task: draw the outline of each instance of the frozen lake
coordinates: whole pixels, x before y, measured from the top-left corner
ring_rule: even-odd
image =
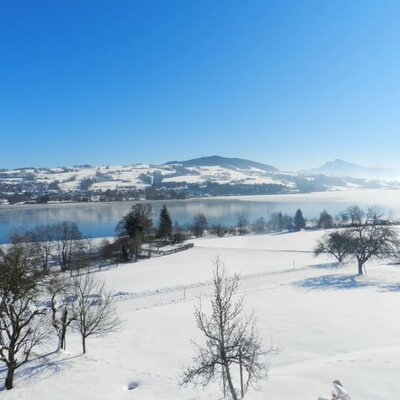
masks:
[[[299,207],[306,218],[317,217],[324,208],[334,215],[351,205],[356,204],[361,206],[374,205],[379,205],[391,216],[400,217],[400,190],[380,190],[360,189],[344,191],[303,194],[256,196],[228,197],[161,201],[148,201],[153,207],[153,220],[157,224],[159,211],[163,204],[167,205],[173,220],[182,224],[190,223],[196,213],[204,213],[209,223],[235,224],[239,215],[243,215],[247,217],[250,223],[261,217],[268,219],[272,212],[281,211],[285,213],[294,214]],[[40,224],[48,224],[63,221],[69,221],[76,222],[85,236],[96,237],[114,236],[116,224],[135,202],[113,202],[111,203],[86,203],[6,206],[0,207],[0,243],[7,243],[10,233],[23,229],[28,229]]]

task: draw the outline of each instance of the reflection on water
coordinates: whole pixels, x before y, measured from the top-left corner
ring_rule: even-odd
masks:
[[[334,215],[352,204],[348,202],[316,199],[315,201],[282,201],[257,200],[232,198],[216,198],[214,199],[201,199],[158,201],[150,201],[153,207],[153,220],[157,225],[159,212],[163,204],[166,204],[174,221],[184,224],[191,222],[195,214],[204,212],[209,223],[221,223],[227,225],[235,224],[239,215],[245,215],[251,223],[260,217],[268,219],[272,212],[279,211],[285,213],[294,214],[297,208],[301,208],[306,218],[317,217],[324,208]],[[101,237],[114,235],[117,222],[126,214],[134,202],[121,202],[117,203],[88,203],[41,205],[5,206],[0,208],[0,243],[7,243],[11,232],[25,229],[29,229],[39,224],[48,224],[63,221],[69,221],[76,222],[84,235],[88,237]]]

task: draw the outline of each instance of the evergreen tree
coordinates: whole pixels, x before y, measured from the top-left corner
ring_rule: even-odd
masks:
[[[302,212],[299,208],[296,212],[294,219],[294,223],[295,227],[296,230],[300,230],[304,228],[305,226],[305,220],[303,216]]]
[[[277,229],[278,231],[282,231],[284,226],[283,216],[281,211],[279,211],[277,218]]]
[[[172,221],[168,210],[165,204],[164,204],[160,212],[159,220],[158,235],[159,237],[164,239],[168,239],[172,237]]]
[[[151,219],[152,209],[151,205],[142,203],[138,203],[133,205],[131,209],[121,220],[118,224],[116,230],[119,236],[128,236],[131,238],[136,238],[142,241],[151,233],[153,224]]]

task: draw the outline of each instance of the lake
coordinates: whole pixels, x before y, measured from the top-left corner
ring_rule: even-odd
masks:
[[[245,215],[251,224],[259,217],[263,217],[267,220],[273,212],[281,211],[292,215],[299,207],[306,218],[318,217],[320,212],[325,209],[334,216],[349,206],[356,204],[362,207],[369,205],[377,205],[383,208],[386,214],[396,218],[400,218],[400,190],[386,190],[360,189],[342,191],[301,194],[207,198],[183,200],[153,201],[146,201],[153,206],[153,220],[157,225],[159,212],[163,204],[167,205],[173,220],[182,224],[190,223],[194,215],[200,213],[205,214],[210,224],[219,223],[226,225],[234,225],[239,215]],[[24,205],[0,206],[0,243],[7,243],[12,232],[28,229],[40,224],[49,224],[64,221],[76,222],[85,237],[105,237],[114,235],[116,225],[123,215],[127,213],[135,201],[127,202],[93,203],[73,203],[38,205]]]

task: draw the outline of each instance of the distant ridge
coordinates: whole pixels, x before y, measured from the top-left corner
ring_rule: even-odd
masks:
[[[323,174],[328,176],[332,176],[343,177],[348,176],[358,178],[378,178],[383,176],[385,172],[384,169],[378,168],[374,168],[361,166],[339,159],[334,159],[336,160],[326,162],[325,164],[317,168],[312,169],[303,172],[310,174]]]
[[[278,172],[278,169],[270,165],[257,162],[245,159],[237,158],[229,158],[223,157],[216,155],[211,156],[203,157],[184,161],[169,161],[164,165],[175,165],[179,164],[188,167],[215,166],[220,166],[226,168],[234,168],[245,169],[256,168],[264,171],[271,172]]]

